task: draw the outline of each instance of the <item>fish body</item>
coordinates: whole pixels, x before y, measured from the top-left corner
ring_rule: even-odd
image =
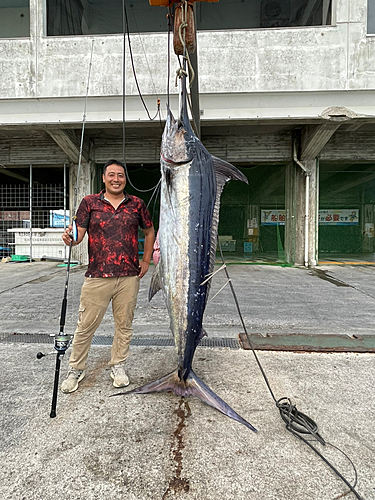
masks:
[[[225,183],[232,178],[247,182],[246,177],[232,165],[212,156],[206,149],[191,128],[186,107],[186,82],[183,80],[179,120],[175,120],[169,109],[163,136],[161,148],[161,192],[159,232],[160,260],[155,269],[150,286],[149,299],[159,290],[163,291],[170,319],[170,326],[174,336],[178,359],[176,371],[148,384],[122,394],[173,391],[178,395],[187,396],[194,395],[225,414],[242,423],[255,432],[254,427],[241,417],[198,378],[191,368],[195,350],[205,333],[202,322],[210,285],[209,276],[214,267],[217,239],[220,200],[220,196]]]
[[[159,238],[160,244],[160,262],[150,289],[150,297],[159,287],[163,290],[171,322],[171,329],[174,336],[178,354],[178,374],[181,379],[186,380],[191,368],[193,355],[198,344],[203,335],[202,322],[206,302],[208,283],[204,283],[210,271],[211,253],[211,233],[213,214],[217,188],[212,156],[207,151],[193,132],[188,121],[181,123],[177,122],[169,111],[162,142],[161,155],[161,172],[162,176],[161,191]]]

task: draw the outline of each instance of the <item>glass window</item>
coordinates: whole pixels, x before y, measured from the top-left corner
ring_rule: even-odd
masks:
[[[29,0],[0,0],[0,38],[7,38],[30,37],[30,23],[29,4]]]
[[[75,35],[118,34],[123,32],[122,0],[47,0],[47,36]],[[130,32],[154,32],[167,31],[166,8],[157,7],[149,5],[148,0],[140,1],[141,0],[133,1],[126,0],[125,2]]]
[[[195,3],[197,26],[197,30],[217,30],[263,28],[331,25],[331,0],[221,0],[213,3],[199,2]],[[67,35],[115,34],[123,32],[122,21],[122,0],[47,0],[47,34],[52,36]],[[130,32],[154,32],[167,31],[166,7],[150,6],[147,0],[125,0]]]
[[[368,0],[368,4],[367,25],[367,33],[370,34],[375,35],[375,0]]]
[[[198,29],[204,30],[221,29],[238,29],[288,27],[331,25],[331,0],[220,0],[219,3],[201,3],[197,4],[197,23]]]

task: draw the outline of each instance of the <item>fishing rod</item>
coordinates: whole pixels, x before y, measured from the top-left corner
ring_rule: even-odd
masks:
[[[66,319],[67,307],[67,299],[71,262],[72,244],[78,240],[78,229],[76,223],[76,213],[78,194],[78,184],[80,176],[83,149],[84,135],[86,119],[87,103],[92,63],[94,40],[92,40],[91,52],[88,75],[83,115],[82,124],[82,128],[77,171],[76,182],[74,193],[72,225],[72,231],[70,234],[71,240],[69,246],[68,259],[67,263],[65,284],[60,316],[60,326],[59,333],[55,335],[54,344],[55,351],[45,354],[41,352],[37,352],[37,360],[45,356],[52,354],[56,351],[56,359],[53,392],[50,415],[51,419],[56,417],[56,411],[58,390],[61,362],[65,353],[71,344],[74,334],[66,334],[64,331]]]
[[[73,240],[69,244],[68,262],[67,265],[66,276],[63,299],[61,308],[60,319],[60,326],[59,333],[55,336],[54,345],[54,349],[57,351],[56,356],[55,372],[53,394],[50,415],[51,418],[56,417],[56,412],[59,378],[61,361],[67,349],[69,348],[73,338],[73,334],[66,334],[64,330],[66,318],[67,306],[67,298],[71,258],[71,252]],[[43,357],[55,353],[52,350],[52,353],[44,354],[41,352],[36,353],[39,360]]]

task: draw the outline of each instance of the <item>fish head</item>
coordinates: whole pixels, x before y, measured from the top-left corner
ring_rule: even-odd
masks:
[[[161,157],[162,163],[164,163],[171,169],[188,163],[192,160],[191,147],[191,143],[195,137],[188,120],[176,120],[169,108],[162,139],[161,152]]]

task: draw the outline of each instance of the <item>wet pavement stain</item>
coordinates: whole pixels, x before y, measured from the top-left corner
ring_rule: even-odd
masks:
[[[312,269],[309,274],[313,276],[316,276],[333,284],[339,287],[350,287],[352,286],[328,274],[328,271],[320,269]]]
[[[174,438],[171,445],[171,452],[175,465],[175,474],[169,481],[169,485],[162,498],[162,500],[166,500],[168,495],[172,490],[174,493],[186,491],[187,493],[190,489],[189,480],[182,477],[183,461],[183,457],[182,453],[185,446],[183,438],[184,438],[184,430],[186,426],[186,419],[191,416],[191,411],[188,402],[183,399],[185,398],[180,398],[178,407],[174,412],[177,416],[179,420],[178,423],[177,428],[173,434]]]

